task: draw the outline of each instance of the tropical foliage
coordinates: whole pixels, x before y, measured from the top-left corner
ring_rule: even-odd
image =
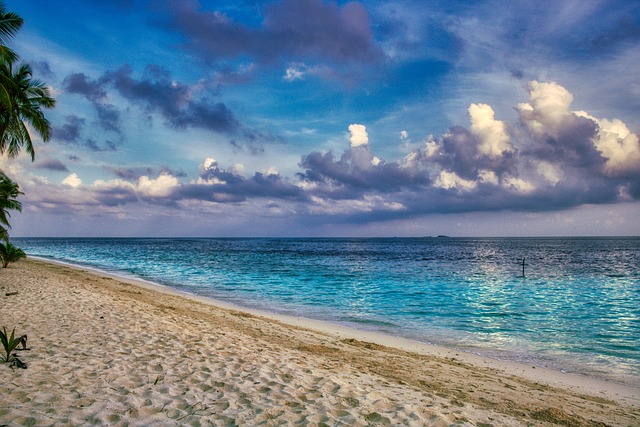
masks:
[[[22,207],[17,198],[21,193],[17,184],[0,171],[0,238],[8,242],[8,229],[10,228],[9,219],[10,215],[8,210],[14,210],[21,211]]]
[[[21,259],[26,258],[26,253],[21,249],[17,247],[8,241],[3,244],[0,244],[0,259],[3,268],[7,268],[8,264],[16,262]]]
[[[4,351],[4,355],[0,355],[0,362],[4,363],[8,363],[12,366],[25,367],[27,366],[19,360],[15,355],[14,352],[19,344],[22,342],[20,338],[16,339],[15,336],[15,327],[9,336],[5,326],[1,332],[0,330],[0,342]]]
[[[2,61],[15,62],[18,58],[17,54],[6,46],[7,40],[13,37],[21,27],[23,23],[23,19],[16,14],[11,12],[6,12],[4,2],[0,0],[0,58]]]
[[[43,108],[51,108],[55,105],[55,101],[50,95],[49,89],[44,83],[32,78],[32,68],[27,64],[18,64],[18,55],[11,49],[6,46],[7,41],[11,39],[19,30],[23,23],[22,18],[14,13],[6,11],[4,2],[0,0],[0,154],[7,154],[9,158],[16,157],[23,148],[34,161],[35,155],[30,129],[34,131],[46,142],[50,139],[51,127],[43,112]],[[0,169],[0,238],[8,242],[9,216],[8,210],[21,210],[21,204],[16,200],[21,193],[17,184],[10,179]]]
[[[10,158],[18,155],[22,146],[31,155],[32,161],[36,157],[32,141],[27,125],[28,124],[38,133],[45,142],[49,140],[51,131],[50,122],[45,118],[42,108],[50,108],[55,105],[55,101],[50,95],[48,87],[43,83],[32,78],[32,68],[27,64],[22,64],[15,68],[12,62],[2,61],[0,65],[0,153],[7,153]]]

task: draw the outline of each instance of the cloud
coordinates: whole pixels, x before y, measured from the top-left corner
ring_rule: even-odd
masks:
[[[573,95],[563,87],[553,82],[540,82],[534,81],[529,84],[530,102],[518,104],[516,108],[522,122],[532,138],[538,144],[533,148],[536,158],[554,163],[561,159],[563,163],[593,174],[603,174],[614,177],[621,176],[638,176],[640,168],[640,146],[637,135],[631,132],[620,119],[599,119],[583,111],[570,111]]]
[[[50,64],[46,61],[31,61],[30,64],[36,74],[48,79],[53,78],[54,74],[51,69]]]
[[[351,145],[351,147],[355,147],[369,144],[368,143],[368,135],[365,126],[360,124],[351,124],[348,128],[351,135],[349,140]]]
[[[461,126],[453,126],[440,138],[430,137],[424,147],[424,153],[423,157],[433,164],[456,173],[460,177],[467,179],[475,179],[481,170],[492,170],[498,175],[509,173],[515,167],[516,157],[512,151],[500,152],[501,156],[495,156],[496,153],[485,149],[486,143],[468,129]]]
[[[167,166],[153,167],[148,166],[130,167],[119,167],[105,166],[104,168],[115,175],[118,178],[131,182],[138,181],[143,176],[152,176],[169,175],[178,178],[182,178],[187,176],[187,174],[180,170],[173,169]]]
[[[593,144],[593,139],[597,132],[597,126],[593,121],[575,114],[569,110],[574,97],[564,87],[552,82],[541,82],[534,81],[529,84],[530,101],[526,103],[520,103],[515,108],[528,134],[536,144],[530,147],[534,156],[541,160],[545,160],[553,163],[559,161],[568,166],[581,170],[589,170],[594,173],[601,171],[604,159]]]
[[[70,115],[65,118],[65,123],[60,126],[54,126],[52,134],[55,139],[65,142],[72,143],[77,143],[80,138],[83,129],[86,123],[86,120],[82,118],[75,115]]]
[[[157,198],[167,197],[172,194],[173,190],[179,186],[179,182],[177,178],[169,174],[165,174],[163,173],[153,180],[146,176],[141,176],[138,181],[138,187],[137,185],[138,192],[145,196]]]
[[[540,160],[542,161],[534,162],[534,166],[537,173],[550,183],[550,184],[555,185],[560,182],[564,178],[564,174],[560,166],[546,161]]]
[[[525,103],[521,103],[516,106],[516,111],[520,114],[520,118],[527,128],[534,136],[541,137],[550,136],[557,137],[568,123],[571,118],[571,114],[569,108],[573,101],[573,96],[568,90],[556,83],[552,82],[541,82],[533,81],[529,83],[529,102]]]
[[[247,83],[253,81],[256,77],[257,66],[253,62],[248,64],[241,64],[235,67],[227,66],[222,66],[214,72],[212,80],[216,85]]]
[[[211,102],[204,93],[199,93],[196,89],[179,82],[174,81],[166,70],[156,66],[148,66],[142,78],[134,79],[132,68],[125,66],[113,72],[106,73],[102,80],[110,83],[122,96],[136,103],[140,103],[148,113],[159,112],[167,124],[171,127],[179,129],[195,127],[226,133],[239,129],[239,124],[231,111],[222,103]]]
[[[364,125],[350,125],[350,146],[339,159],[330,152],[323,153],[315,152],[303,157],[301,167],[306,169],[299,177],[306,192],[315,200],[361,200],[366,195],[376,195],[404,206],[403,215],[411,213],[476,211],[508,209],[515,210],[554,210],[589,203],[606,203],[634,199],[640,182],[640,148],[637,137],[619,120],[605,120],[569,111],[574,96],[556,82],[533,82],[529,86],[529,102],[519,104],[515,107],[521,123],[511,125],[496,119],[494,111],[488,104],[471,104],[468,108],[470,127],[454,126],[439,138],[429,136],[421,147],[413,150],[400,162],[381,160],[373,162],[374,157]],[[401,133],[401,139],[408,138],[408,133]]]
[[[158,66],[151,65],[146,67],[141,79],[133,78],[133,71],[129,66],[124,66],[115,71],[108,72],[96,79],[92,79],[81,72],[67,76],[62,84],[67,92],[82,95],[94,105],[98,114],[99,121],[103,129],[121,135],[120,124],[120,113],[116,107],[107,102],[109,89],[114,89],[123,97],[142,107],[148,113],[159,113],[169,127],[180,129],[195,127],[228,134],[241,128],[234,115],[223,103],[210,101],[206,91],[199,87],[192,87],[173,80],[169,72]],[[71,122],[67,127],[60,129],[61,134],[68,134],[73,130]],[[73,123],[78,124],[77,120]]]
[[[206,157],[199,167],[199,176],[186,180],[185,175],[167,168],[131,167],[111,168],[117,179],[84,185],[76,173],[70,174],[60,187],[40,182],[28,184],[25,192],[33,209],[69,204],[74,209],[102,206],[112,207],[138,203],[147,206],[160,205],[167,209],[212,209],[216,206],[233,205],[239,209],[260,206],[271,214],[315,217],[330,214],[334,221],[365,222],[433,213],[493,211],[550,211],[584,205],[640,200],[640,141],[620,119],[600,119],[586,112],[571,112],[572,94],[558,83],[533,81],[528,88],[528,100],[514,106],[520,121],[510,123],[497,119],[492,107],[479,102],[468,107],[469,127],[454,126],[439,137],[427,136],[400,159],[385,159],[375,154],[366,126],[354,123],[346,126],[350,134],[344,139],[344,151],[338,156],[331,151],[313,151],[301,157],[297,174],[290,178],[283,176],[275,167],[266,165],[259,172],[247,173],[241,163],[222,167],[214,157]],[[402,140],[408,140],[408,132],[398,131]]]
[[[472,190],[477,187],[477,183],[475,181],[464,179],[459,176],[454,172],[446,171],[441,171],[437,178],[434,182],[434,186],[438,188],[448,189],[446,190],[453,189]]]
[[[62,181],[62,185],[63,184],[74,188],[79,186],[82,184],[82,180],[80,179],[76,173],[73,173],[69,175]]]
[[[52,159],[44,159],[35,163],[35,167],[39,169],[45,169],[55,171],[68,171],[67,166],[60,161],[56,159]]]
[[[495,120],[493,108],[486,104],[471,104],[468,109],[469,116],[471,121],[471,132],[479,138],[480,142],[478,146],[479,154],[494,158],[502,157],[506,153],[512,153],[515,151],[510,142],[510,138],[507,131],[505,122]]]
[[[93,151],[99,152],[106,151],[115,151],[121,142],[120,140],[116,141],[107,139],[102,142],[102,146],[93,138],[84,136],[86,125],[86,119],[73,115],[65,117],[65,122],[61,125],[57,126],[53,126],[53,138],[57,141],[66,144],[71,144],[84,146]],[[120,133],[119,129],[113,128],[114,132]],[[102,126],[104,128],[110,126]]]
[[[303,200],[304,196],[300,188],[290,182],[279,174],[275,168],[271,167],[262,172],[255,172],[253,176],[249,178],[244,177],[244,166],[236,164],[227,169],[221,168],[215,158],[207,158],[200,167],[201,173],[197,179],[183,186],[172,195],[175,200],[202,200],[221,203],[237,203],[245,201],[250,198],[272,198],[286,200]]]
[[[585,117],[597,124],[597,133],[593,140],[596,148],[606,160],[604,166],[604,170],[608,175],[615,176],[636,175],[640,174],[640,145],[638,135],[632,133],[624,123],[618,119],[609,120],[605,119],[599,119],[583,111],[577,111],[575,114],[579,117]]]
[[[83,73],[76,73],[66,76],[62,83],[64,89],[69,93],[78,94],[83,96],[93,104],[98,115],[99,122],[103,130],[113,132],[122,137],[122,132],[120,126],[120,113],[116,107],[107,102],[107,92],[104,81],[97,80],[93,80]]]
[[[216,61],[222,58],[236,58],[247,56],[256,59],[262,63],[270,63],[282,58],[288,60],[311,59],[323,62],[371,63],[381,58],[381,52],[375,43],[368,12],[360,2],[350,2],[341,6],[332,1],[312,0],[286,0],[273,3],[265,7],[261,26],[246,26],[223,12],[202,10],[199,2],[194,0],[175,0],[166,2],[168,13],[159,25],[169,30],[178,32],[185,37],[185,47],[200,54],[205,61]]]
[[[83,73],[75,73],[67,76],[63,81],[63,86],[67,92],[82,95],[89,100],[95,103],[103,102],[106,97],[107,93],[101,82],[93,80]]]
[[[286,70],[283,79],[290,82],[303,79],[305,72],[305,71],[295,66],[289,66]]]
[[[335,68],[325,64],[309,65],[303,63],[295,62],[289,64],[286,69],[283,78],[286,81],[290,83],[296,81],[304,80],[309,76],[318,77],[325,80],[336,80],[350,83],[356,76],[353,69],[344,73]]]
[[[366,128],[362,125],[350,125],[351,136],[348,149],[336,160],[332,152],[321,153],[313,152],[303,157],[300,166],[306,170],[298,175],[302,186],[317,197],[327,197],[341,199],[358,197],[365,191],[373,191],[377,193],[389,193],[407,188],[416,190],[425,187],[430,181],[427,172],[420,161],[412,161],[413,157],[408,155],[408,160],[401,163],[397,162],[387,162],[374,155],[368,143]]]
[[[410,144],[411,144],[411,138],[410,138],[408,133],[406,130],[402,130],[399,135],[402,142],[402,146],[404,149],[408,149]]]

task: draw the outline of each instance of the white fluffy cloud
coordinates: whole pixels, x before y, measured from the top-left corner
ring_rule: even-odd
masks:
[[[583,111],[577,111],[576,115],[590,119],[598,125],[598,129],[597,134],[594,139],[594,143],[598,151],[607,159],[604,167],[606,173],[613,176],[640,170],[640,143],[638,135],[631,133],[625,123],[618,119],[609,120],[607,119],[599,119]]]
[[[352,147],[362,146],[368,144],[368,134],[365,126],[361,124],[351,124],[348,128],[351,135],[349,140]]]
[[[285,74],[283,77],[284,80],[291,82],[297,80],[302,80],[304,76],[304,71],[297,68],[293,66],[291,66],[286,69]]]
[[[276,167],[272,166],[270,166],[262,172],[264,176],[268,177],[269,176],[279,176],[280,174],[280,173]]]
[[[72,173],[66,177],[62,182],[62,184],[67,185],[74,188],[79,186],[82,184],[82,180],[80,179],[76,173]]]
[[[207,157],[204,161],[202,165],[199,167],[203,170],[207,170],[213,167],[217,167],[217,161],[216,159],[211,157]]]
[[[557,138],[563,135],[575,135],[574,138],[585,138],[584,132],[580,132],[579,128],[591,122],[593,129],[589,129],[593,134],[588,137],[595,148],[605,160],[603,173],[610,176],[619,176],[640,170],[640,141],[638,135],[631,132],[624,122],[618,119],[604,119],[598,118],[584,111],[571,111],[570,107],[574,97],[567,89],[553,82],[540,82],[534,81],[529,84],[530,102],[518,104],[516,108],[522,122],[533,137],[544,139],[546,135]],[[560,177],[558,173],[553,171],[546,165],[542,165],[542,170],[539,163],[539,169],[546,178],[553,182],[557,182]]]
[[[138,192],[149,197],[166,197],[170,195],[173,189],[180,185],[177,178],[168,174],[160,174],[156,179],[152,179],[146,176],[140,176],[138,183]]]
[[[528,194],[534,191],[536,187],[531,183],[521,178],[515,177],[506,177],[503,181],[503,187],[522,194]]]
[[[208,156],[200,166],[200,169],[202,173],[193,183],[201,185],[223,185],[227,182],[221,179],[214,173],[209,174],[206,172],[215,172],[219,170],[218,163],[216,159]]]
[[[542,136],[546,134],[556,134],[570,113],[569,108],[573,100],[573,95],[566,89],[560,85],[554,82],[543,82],[533,81],[529,83],[529,94],[530,98],[528,103],[520,103],[515,107],[520,116],[521,120],[531,133],[537,136]]]
[[[495,172],[488,170],[480,170],[478,174],[478,179],[479,177],[480,182],[494,185],[498,185],[499,183],[499,179]]]
[[[446,189],[460,189],[469,191],[475,189],[478,183],[470,180],[464,179],[459,176],[454,172],[445,171],[441,171],[434,183],[435,187]]]
[[[486,104],[471,104],[468,108],[468,112],[471,122],[471,132],[479,138],[480,142],[477,150],[482,154],[494,158],[500,157],[507,153],[513,152],[514,148],[511,144],[506,125],[503,121],[496,120],[494,114],[492,107]]]

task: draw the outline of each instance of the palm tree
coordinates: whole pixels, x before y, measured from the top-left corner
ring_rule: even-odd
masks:
[[[6,41],[14,36],[16,32],[20,29],[23,23],[23,19],[15,13],[10,12],[6,12],[5,6],[3,1],[0,1],[0,58],[5,61],[11,62],[15,62],[18,57],[16,53],[6,46]]]
[[[16,262],[21,259],[26,258],[26,253],[21,249],[17,247],[8,241],[3,244],[0,244],[0,259],[2,263],[2,268],[7,268],[8,264]]]
[[[0,239],[8,240],[8,230],[10,227],[8,219],[9,219],[10,215],[7,211],[11,209],[21,211],[22,207],[21,203],[17,200],[18,196],[23,193],[19,191],[19,185],[13,181],[0,171]]]
[[[16,157],[23,146],[30,155],[32,162],[36,156],[27,124],[46,142],[50,139],[51,128],[50,124],[42,112],[42,108],[52,108],[55,104],[55,100],[50,96],[50,92],[43,82],[32,79],[32,70],[28,64],[21,64],[14,73],[14,65],[18,59],[18,55],[6,45],[7,40],[11,39],[23,24],[22,18],[14,13],[6,11],[4,1],[0,0],[0,154],[7,153],[9,157]],[[21,193],[17,184],[10,179],[0,169],[0,239],[7,241],[4,249],[9,250],[8,234],[7,230],[10,226],[8,220],[10,216],[8,210],[12,209],[20,211],[22,207],[17,198]],[[24,252],[10,245],[17,250],[15,256],[24,256]],[[3,257],[4,268],[10,262]]]
[[[55,105],[55,101],[50,95],[49,88],[43,83],[38,80],[32,79],[32,70],[28,64],[23,64],[14,72],[13,63],[4,60],[0,65],[0,154],[7,153],[9,157],[16,157],[23,146],[34,161],[35,153],[30,134],[25,123],[29,124],[42,138],[45,142],[49,140],[51,129],[50,122],[45,118],[42,108],[51,108]]]

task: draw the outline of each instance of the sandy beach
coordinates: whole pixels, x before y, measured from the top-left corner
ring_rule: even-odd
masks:
[[[30,259],[18,262],[0,271],[0,325],[28,335],[28,350],[17,353],[28,369],[12,369],[5,365],[0,366],[0,425],[21,426],[85,425],[163,426],[167,425],[220,426],[326,425],[489,426],[640,426],[640,389],[518,364],[510,364],[450,350],[309,321],[240,310],[156,287],[89,271]]]

